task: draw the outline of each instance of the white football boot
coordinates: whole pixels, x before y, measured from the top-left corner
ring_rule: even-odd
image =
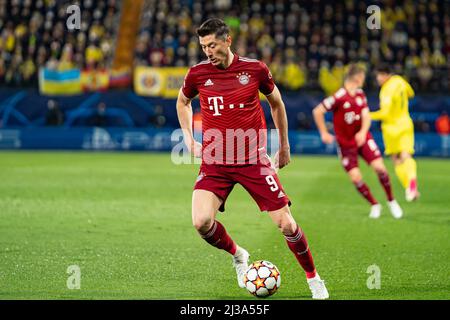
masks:
[[[233,257],[233,266],[235,267],[237,276],[238,283],[239,287],[244,288],[245,288],[244,279],[243,280],[245,273],[249,267],[248,261],[250,256],[248,252],[244,249],[238,246],[235,254]]]
[[[376,204],[371,206],[371,210],[369,216],[369,217],[373,219],[377,219],[379,218],[381,214],[381,210],[382,208],[380,204]]]
[[[317,273],[314,278],[307,279],[307,282],[311,291],[313,299],[317,299],[322,300],[327,299],[329,298],[329,294],[325,285],[324,279],[323,281]]]
[[[391,213],[392,214],[394,218],[399,219],[403,216],[403,211],[395,199],[391,201],[389,201],[387,202],[390,209]]]

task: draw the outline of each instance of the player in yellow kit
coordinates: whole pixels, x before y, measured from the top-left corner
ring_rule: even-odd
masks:
[[[417,168],[415,160],[413,159],[414,149],[414,129],[413,122],[409,114],[408,100],[414,96],[414,91],[408,82],[400,76],[392,73],[387,65],[380,65],[376,70],[376,79],[381,88],[379,96],[380,100],[380,110],[370,113],[372,120],[381,120],[381,126],[385,150],[385,154],[391,156],[395,167],[395,171],[401,183],[405,189],[405,196],[407,201],[413,201],[419,197],[417,182]]]

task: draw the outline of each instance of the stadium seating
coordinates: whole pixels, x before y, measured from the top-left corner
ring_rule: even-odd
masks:
[[[358,27],[367,20],[366,3],[356,1],[332,2],[321,0],[299,2],[282,0],[272,2],[231,0],[174,0],[168,1],[144,0],[134,58],[135,66],[165,67],[170,66],[188,67],[204,58],[194,31],[202,21],[213,16],[223,18],[231,27],[235,51],[242,55],[260,59],[268,64],[278,84],[282,89],[291,129],[303,131],[315,130],[310,111],[331,89],[339,85],[345,64],[357,60],[365,62],[369,68],[366,88],[372,109],[378,105],[377,88],[370,68],[380,61],[389,61],[399,73],[404,74],[410,81],[418,94],[411,104],[412,115],[418,132],[435,132],[435,119],[443,111],[450,112],[449,93],[450,31],[449,2],[436,0],[428,1],[373,2],[382,8],[382,30],[373,30]],[[64,120],[64,126],[90,126],[97,104],[105,101],[109,117],[104,126],[161,127],[174,128],[178,126],[173,99],[140,97],[129,89],[121,91],[103,88],[101,93],[87,93],[66,97],[45,96],[37,93],[39,67],[63,72],[72,68],[84,70],[101,69],[111,64],[114,57],[114,42],[118,36],[123,1],[110,0],[83,0],[75,2],[81,9],[81,30],[70,31],[66,28],[67,8],[71,1],[39,0],[35,1],[0,0],[0,127],[17,126],[43,126],[46,122],[47,106],[50,99],[57,101]]]
[[[80,6],[81,18],[80,30],[70,31],[66,26],[68,15],[66,11],[68,6],[74,4],[73,1],[39,0],[33,1],[1,0],[0,5],[0,84],[14,87],[37,86],[38,71],[40,67],[46,67],[50,69],[65,70],[76,67],[81,69],[106,66],[113,56],[113,43],[116,31],[120,1],[110,0],[84,0],[77,2]]]
[[[135,52],[135,64],[157,66],[190,66],[204,58],[193,31],[202,21],[212,16],[222,17],[231,27],[234,41],[234,48],[239,54],[264,60],[270,66],[279,85],[287,89],[296,90],[300,88],[318,90],[324,87],[319,72],[337,70],[350,61],[361,60],[372,66],[380,61],[390,61],[397,72],[405,74],[419,91],[437,92],[448,91],[449,86],[448,71],[450,48],[450,29],[449,4],[445,1],[420,1],[416,4],[409,0],[385,3],[373,2],[383,9],[381,30],[370,30],[358,26],[365,23],[368,16],[365,2],[352,1],[334,2],[319,0],[299,3],[285,0],[273,2],[257,1],[223,0],[212,1],[200,0],[190,1],[176,0],[168,1],[146,0]],[[65,27],[67,14],[65,10],[71,1],[40,0],[32,1],[2,0],[0,4],[0,84],[11,86],[36,85],[38,68],[44,66],[62,69],[75,66],[80,68],[109,65],[113,57],[113,43],[117,35],[121,1],[109,0],[94,1],[88,0],[79,1],[82,14],[81,30],[72,32]],[[375,89],[373,78],[369,73],[368,89]]]
[[[406,75],[417,90],[439,92],[449,90],[448,68],[450,49],[450,30],[449,3],[445,1],[400,1],[390,2],[370,1],[383,9],[381,30],[364,28],[368,15],[366,11],[368,4],[364,1],[305,1],[299,2],[283,0],[274,2],[258,1],[251,2],[226,0],[210,1],[201,0],[191,1],[166,1],[148,0],[146,8],[142,16],[141,30],[136,50],[136,65],[189,66],[204,58],[198,45],[194,30],[207,18],[217,16],[223,19],[231,26],[235,50],[242,55],[263,60],[269,65],[277,82],[286,89],[320,89],[322,85],[319,76],[321,70],[339,70],[348,62],[357,60],[364,61],[370,66],[382,61],[389,61],[394,67],[396,72]],[[368,89],[375,89],[373,75],[369,74]],[[303,77],[307,79],[296,84]]]

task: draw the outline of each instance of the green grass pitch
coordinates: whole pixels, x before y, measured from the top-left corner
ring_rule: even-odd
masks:
[[[256,299],[245,290],[238,288],[230,255],[210,246],[200,238],[192,226],[190,213],[192,188],[199,165],[173,165],[168,154],[132,153],[0,152],[0,299]],[[383,206],[382,217],[376,221],[368,219],[369,207],[349,182],[336,157],[293,156],[291,164],[280,172],[280,178],[293,203],[292,210],[294,216],[307,235],[319,273],[326,282],[332,299],[450,299],[450,160],[418,159],[419,183],[422,195],[417,203],[405,203],[403,192],[394,174],[390,161],[386,161],[396,195],[405,212],[404,219],[394,220],[388,210],[383,192],[375,175],[365,164],[361,164],[366,181]],[[282,284],[277,293],[267,299],[310,299],[310,294],[303,273],[279,232],[265,213],[260,213],[255,203],[242,187],[237,186],[228,199],[226,212],[218,216],[233,238],[250,252],[251,260],[266,259],[277,265],[282,275]],[[67,288],[69,265],[78,265],[81,271],[81,288],[73,291]],[[381,269],[381,289],[367,288],[368,267],[375,264]]]

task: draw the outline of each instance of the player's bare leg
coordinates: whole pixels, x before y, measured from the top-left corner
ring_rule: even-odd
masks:
[[[311,291],[313,299],[325,299],[330,298],[324,282],[320,277],[316,270],[306,237],[303,232],[297,224],[292,216],[288,205],[287,205],[279,210],[271,211],[270,210],[269,215],[273,221],[277,226],[284,236],[289,248],[294,254],[297,260],[306,273],[307,281]]]
[[[348,171],[348,175],[351,181],[354,185],[358,192],[369,202],[371,206],[371,210],[369,216],[371,218],[376,219],[380,217],[381,213],[381,206],[373,196],[368,186],[364,183],[360,169],[358,167],[354,167]]]
[[[403,216],[403,212],[401,208],[393,196],[389,175],[382,158],[377,158],[370,163],[370,166],[374,169],[385,192],[387,197],[388,202],[388,206],[393,217],[397,219],[401,218]]]
[[[238,284],[241,288],[245,287],[243,280],[243,277],[248,267],[249,254],[246,250],[238,246],[230,237],[221,223],[215,219],[218,210],[222,203],[221,199],[217,197],[214,193],[206,190],[194,190],[192,200],[192,220],[194,226],[203,239],[213,246],[219,249],[223,249],[233,255],[233,264],[236,270],[238,282]]]

